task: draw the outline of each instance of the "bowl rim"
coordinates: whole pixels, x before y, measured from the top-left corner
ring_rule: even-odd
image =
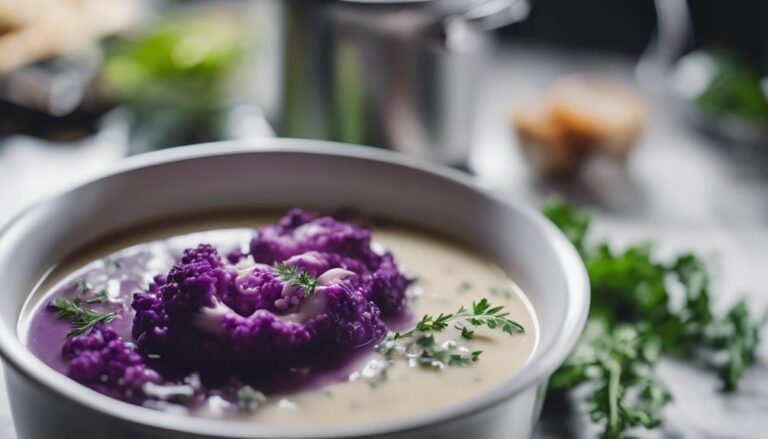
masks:
[[[87,185],[96,184],[105,179],[142,168],[176,161],[245,153],[293,153],[352,158],[387,163],[434,175],[465,187],[525,216],[545,233],[564,269],[568,307],[558,334],[547,346],[540,345],[533,360],[506,381],[479,395],[461,403],[392,421],[345,426],[295,427],[256,425],[250,421],[219,420],[168,413],[126,403],[91,390],[49,367],[28,350],[15,331],[0,330],[0,357],[17,372],[46,390],[87,408],[132,424],[195,435],[249,439],[269,437],[326,439],[390,435],[429,428],[446,421],[467,417],[497,405],[545,380],[565,359],[572,350],[586,323],[590,299],[590,288],[586,270],[578,253],[568,239],[536,210],[485,189],[470,175],[404,155],[367,147],[318,140],[265,138],[246,141],[240,140],[206,143],[152,152],[123,159],[108,170],[92,178],[66,188],[22,211],[0,228],[0,238],[12,234],[23,222],[25,218],[54,200]],[[7,244],[8,240],[0,239],[0,252]]]

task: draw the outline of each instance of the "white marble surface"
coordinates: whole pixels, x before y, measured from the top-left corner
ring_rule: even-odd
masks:
[[[472,165],[485,185],[508,196],[535,204],[555,189],[564,192],[577,202],[600,212],[597,233],[607,235],[619,245],[639,239],[652,239],[659,242],[661,253],[669,253],[684,249],[696,249],[712,255],[719,262],[718,303],[726,304],[738,294],[749,294],[751,308],[760,313],[768,303],[768,292],[762,277],[768,264],[768,165],[750,156],[738,154],[689,130],[663,96],[647,94],[650,110],[649,128],[626,173],[609,170],[588,175],[580,182],[541,183],[533,177],[521,160],[507,126],[510,103],[536,90],[544,88],[563,74],[576,71],[595,71],[634,81],[634,66],[631,60],[533,47],[507,47],[495,57],[478,114],[478,136]],[[747,374],[743,391],[736,396],[724,397],[716,391],[716,380],[709,375],[671,361],[662,362],[659,373],[670,383],[676,399],[667,412],[668,423],[661,435],[667,437],[752,438],[768,429],[768,372],[765,365],[768,355],[765,343],[761,351],[761,363]],[[73,147],[46,146],[20,138],[5,140],[0,147],[0,222],[10,217],[18,208],[106,168],[123,153],[123,133],[116,127],[95,140]],[[0,439],[14,439],[4,392],[0,383]],[[570,435],[574,437],[590,437],[582,423],[576,423]]]

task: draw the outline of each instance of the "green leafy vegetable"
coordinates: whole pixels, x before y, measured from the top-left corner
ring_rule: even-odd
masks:
[[[290,267],[284,263],[280,262],[273,269],[278,279],[290,286],[302,288],[304,291],[304,297],[310,297],[313,293],[318,284],[317,280],[304,271],[302,271],[295,267]]]
[[[652,248],[648,243],[632,246],[617,252],[605,242],[592,244],[587,241],[590,220],[588,216],[572,209],[560,200],[552,200],[543,208],[544,212],[571,240],[583,258],[590,280],[592,291],[592,305],[588,327],[573,354],[551,380],[551,390],[567,390],[583,385],[591,390],[588,409],[593,420],[604,423],[604,438],[622,438],[633,427],[653,428],[660,424],[663,407],[671,400],[670,394],[653,373],[653,368],[660,355],[670,355],[708,364],[717,370],[725,391],[735,390],[745,368],[755,361],[760,324],[750,317],[744,301],[738,302],[723,315],[716,315],[711,307],[710,276],[705,263],[694,254],[683,254],[666,263],[652,257]],[[675,291],[682,291],[683,298],[675,296]]]
[[[67,319],[71,321],[72,329],[66,336],[70,337],[82,335],[90,331],[93,327],[99,323],[109,324],[117,316],[116,312],[103,313],[82,307],[82,301],[57,298],[50,304],[57,310],[56,319]]]

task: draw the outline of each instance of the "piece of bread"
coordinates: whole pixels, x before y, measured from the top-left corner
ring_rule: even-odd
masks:
[[[609,78],[582,75],[567,77],[557,82],[546,95],[537,98],[524,100],[514,111],[512,118],[522,152],[538,172],[549,175],[573,173],[578,170],[581,164],[593,155],[600,154],[625,162],[641,133],[645,123],[645,105],[638,95],[629,87]]]
[[[41,11],[46,11],[52,2],[51,0],[0,0],[0,29],[7,30],[17,29],[25,26],[35,21],[41,15]]]
[[[553,87],[548,98],[553,118],[569,136],[571,143],[585,145],[589,147],[625,160],[641,134],[645,123],[645,105],[636,92],[627,86],[615,80],[599,76],[580,75],[567,77],[557,82]]]
[[[512,117],[520,142],[521,151],[526,158],[538,172],[546,174],[554,174],[567,173],[573,170],[578,166],[579,156],[578,150],[569,144],[566,134],[554,120],[549,103],[541,97],[531,97],[521,103],[513,112]]]
[[[20,0],[0,0],[0,17],[0,21],[11,26],[10,30],[0,35],[0,73],[8,72],[28,64],[47,58],[59,55],[63,55],[83,49],[100,37],[112,33],[125,29],[137,21],[139,10],[138,0],[21,0],[22,7],[14,8]]]

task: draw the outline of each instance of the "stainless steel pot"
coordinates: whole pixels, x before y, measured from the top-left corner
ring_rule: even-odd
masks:
[[[285,45],[281,118],[278,131],[282,136],[331,140],[384,147],[446,164],[464,164],[469,155],[477,87],[489,47],[488,31],[527,17],[528,3],[522,0],[286,0],[284,14]]]
[[[248,143],[231,142],[172,149],[135,156],[100,178],[65,192],[27,211],[0,231],[0,277],[3,281],[3,292],[0,296],[0,356],[5,361],[6,381],[19,439],[379,439],[528,439],[537,419],[548,376],[561,364],[577,341],[588,313],[589,287],[584,267],[574,248],[554,226],[537,213],[483,190],[465,174],[423,164],[407,157],[366,148],[315,141],[288,139],[266,139]],[[78,384],[44,364],[27,349],[18,333],[32,307],[43,298],[29,293],[48,269],[83,247],[112,234],[163,219],[184,217],[198,212],[220,212],[293,206],[325,209],[343,205],[428,228],[466,243],[489,257],[514,276],[532,302],[540,323],[540,342],[528,364],[510,378],[486,393],[447,408],[394,421],[351,426],[305,427],[292,426],[278,427],[243,421],[202,419],[157,411],[117,401]],[[393,180],[409,190],[392,191]]]

